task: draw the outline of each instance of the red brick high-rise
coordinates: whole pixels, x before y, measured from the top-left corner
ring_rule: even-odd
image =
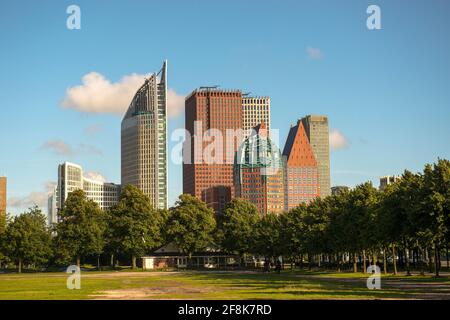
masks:
[[[227,149],[226,129],[238,130],[242,128],[242,95],[240,90],[225,90],[201,87],[195,90],[185,99],[185,128],[191,135],[186,140],[183,152],[184,159],[183,164],[183,192],[193,195],[205,202],[217,212],[221,212],[224,205],[234,197],[235,192],[233,184],[233,163],[235,152],[239,149],[240,142],[238,138],[228,142],[229,149]],[[202,139],[206,131],[214,128],[223,135],[222,150],[216,150],[211,153],[215,159],[212,164],[210,159],[203,158],[203,151],[207,150],[214,140]],[[195,141],[200,143],[196,146]]]
[[[313,152],[307,135],[305,129],[301,120],[299,120],[296,125],[291,127],[287,139],[283,152],[286,162],[286,183],[285,196],[286,210],[289,210],[297,206],[301,203],[307,203],[315,198],[320,196],[320,192],[317,162]]]

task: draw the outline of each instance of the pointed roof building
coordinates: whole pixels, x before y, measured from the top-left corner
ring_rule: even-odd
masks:
[[[301,203],[308,203],[320,195],[320,190],[318,178],[318,172],[317,163],[305,129],[300,119],[295,126],[291,126],[285,145],[283,152],[283,156],[286,170],[285,177],[285,206],[287,210],[294,208]]]

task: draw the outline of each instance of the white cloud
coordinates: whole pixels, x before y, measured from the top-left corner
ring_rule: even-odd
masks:
[[[309,46],[306,49],[306,51],[308,55],[310,58],[318,60],[318,59],[322,59],[324,56],[323,52],[318,48],[314,48]]]
[[[77,110],[81,112],[90,113],[109,113],[123,115],[126,111],[137,89],[143,84],[145,78],[150,75],[133,74],[123,76],[121,80],[117,82],[112,82],[99,73],[95,72],[90,72],[82,77],[81,81],[81,85],[71,87],[66,90],[66,94],[61,103],[63,108],[68,108]],[[174,90],[169,88],[167,93],[168,105],[168,117],[176,117],[181,113],[184,107],[184,96],[177,94]]]
[[[61,140],[50,140],[46,142],[41,146],[41,149],[48,150],[58,155],[69,156],[73,154],[73,150],[71,146]]]
[[[98,172],[88,172],[84,173],[84,176],[89,179],[95,180],[97,181],[106,182],[106,178],[101,174]]]
[[[330,148],[336,150],[348,148],[350,146],[350,142],[349,141],[339,130],[335,129],[331,131],[329,135]]]
[[[167,106],[168,112],[167,110],[168,116],[169,118],[173,118],[179,116],[184,110],[184,108],[185,96],[177,94],[173,89],[168,89],[167,94]]]
[[[74,148],[67,143],[62,140],[49,140],[41,145],[40,150],[47,150],[57,155],[61,155],[67,157],[77,154],[99,155],[103,154],[101,150],[94,146],[86,144],[79,144],[78,147]]]
[[[27,209],[36,205],[45,211],[47,207],[49,194],[53,191],[53,189],[56,184],[55,182],[46,182],[43,187],[44,191],[34,191],[24,196],[13,197],[9,198],[7,204],[8,208],[21,209]]]

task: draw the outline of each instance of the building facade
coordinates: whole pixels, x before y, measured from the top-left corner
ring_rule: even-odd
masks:
[[[320,192],[318,170],[318,165],[302,122],[299,120],[295,126],[291,126],[283,151],[283,156],[285,163],[286,177],[285,183],[286,187],[285,194],[285,206],[286,210],[290,210],[296,207],[301,203],[307,204],[315,198],[320,196]]]
[[[254,134],[247,138],[241,146],[236,156],[234,173],[236,197],[242,198],[254,204],[261,215],[274,214],[281,214],[285,208],[285,183],[283,159],[281,153],[278,148],[270,139],[264,123],[256,127]]]
[[[224,90],[206,87],[202,87],[193,91],[185,100],[185,129],[191,134],[185,141],[183,152],[184,159],[183,164],[183,192],[193,195],[204,202],[218,213],[222,211],[224,205],[234,197],[233,171],[234,157],[235,153],[238,149],[243,137],[238,137],[227,142],[225,137],[227,129],[235,131],[242,130],[242,95],[240,90]],[[224,136],[217,149],[212,152],[207,152],[211,142],[207,130],[212,130]]]
[[[320,188],[320,196],[323,197],[329,196],[331,193],[330,170],[329,132],[328,117],[321,115],[309,115],[301,119],[310,144],[317,162]]]
[[[47,217],[48,225],[50,225],[54,224],[58,222],[57,207],[57,194],[58,186],[55,186],[50,194],[49,193],[48,200],[48,204]]]
[[[249,137],[252,129],[256,127],[258,124],[263,123],[265,124],[269,133],[270,133],[270,97],[257,97],[243,96],[242,101],[242,116],[243,118],[242,123],[243,129],[245,133],[245,138]]]
[[[7,178],[5,177],[0,177],[0,217],[6,215],[7,205]]]
[[[139,89],[134,96],[121,124],[121,182],[122,186],[129,184],[136,186],[148,196],[155,208],[167,208],[168,191],[167,186],[168,177],[167,156],[167,61],[165,61],[160,72],[152,74]]]
[[[388,176],[384,176],[380,177],[380,181],[379,190],[383,191],[387,186],[397,181],[402,177],[398,175],[386,175]]]
[[[93,200],[95,202],[104,210],[109,208],[114,205],[119,201],[121,188],[120,185],[89,179],[84,177],[82,167],[76,164],[68,162],[65,162],[58,167],[58,182],[56,190],[50,195],[48,203],[53,206],[54,199],[50,200],[51,197],[56,197],[56,211],[61,210],[64,206],[65,201],[70,193],[76,190],[82,190],[85,192],[87,199]],[[47,212],[52,212],[51,222],[58,220],[55,216],[53,207],[49,207]]]
[[[183,192],[191,194],[204,201],[218,213],[222,212],[223,206],[235,196],[235,189],[233,172],[234,160],[235,155],[243,141],[251,135],[251,130],[260,123],[265,123],[269,131],[270,127],[270,97],[252,97],[244,95],[240,90],[224,90],[213,87],[202,87],[195,90],[185,99],[185,128],[191,135],[186,141],[184,149],[183,178]],[[222,150],[214,154],[214,160],[203,158],[203,151],[207,151],[212,141],[203,135],[208,129],[222,133]],[[227,130],[234,133],[227,136]],[[195,145],[197,140],[199,144]]]

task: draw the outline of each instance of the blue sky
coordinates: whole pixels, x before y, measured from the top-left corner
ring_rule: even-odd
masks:
[[[330,129],[339,131],[348,143],[347,147],[331,150],[331,171],[332,185],[354,185],[372,179],[377,187],[379,175],[400,173],[406,168],[417,172],[427,163],[450,157],[450,43],[448,39],[450,28],[450,1],[297,1],[93,1],[8,1],[0,0],[0,174],[8,177],[9,212],[16,213],[32,202],[43,203],[48,183],[57,181],[57,164],[66,160],[78,163],[87,171],[100,173],[109,181],[120,183],[120,113],[86,112],[61,106],[68,88],[81,85],[83,76],[94,71],[112,83],[121,82],[126,75],[158,71],[164,58],[169,60],[169,87],[181,96],[187,94],[198,86],[218,84],[225,88],[236,88],[271,97],[272,127],[280,129],[282,145],[291,123],[308,114],[324,114],[329,117]],[[169,197],[171,204],[182,190],[182,166],[171,164],[169,168]],[[366,26],[368,4],[380,5],[382,29],[369,31]],[[67,8],[71,3],[81,7],[81,30],[66,29]],[[169,131],[184,125],[183,115],[169,119]],[[308,55],[308,48],[313,48],[321,57]]]

